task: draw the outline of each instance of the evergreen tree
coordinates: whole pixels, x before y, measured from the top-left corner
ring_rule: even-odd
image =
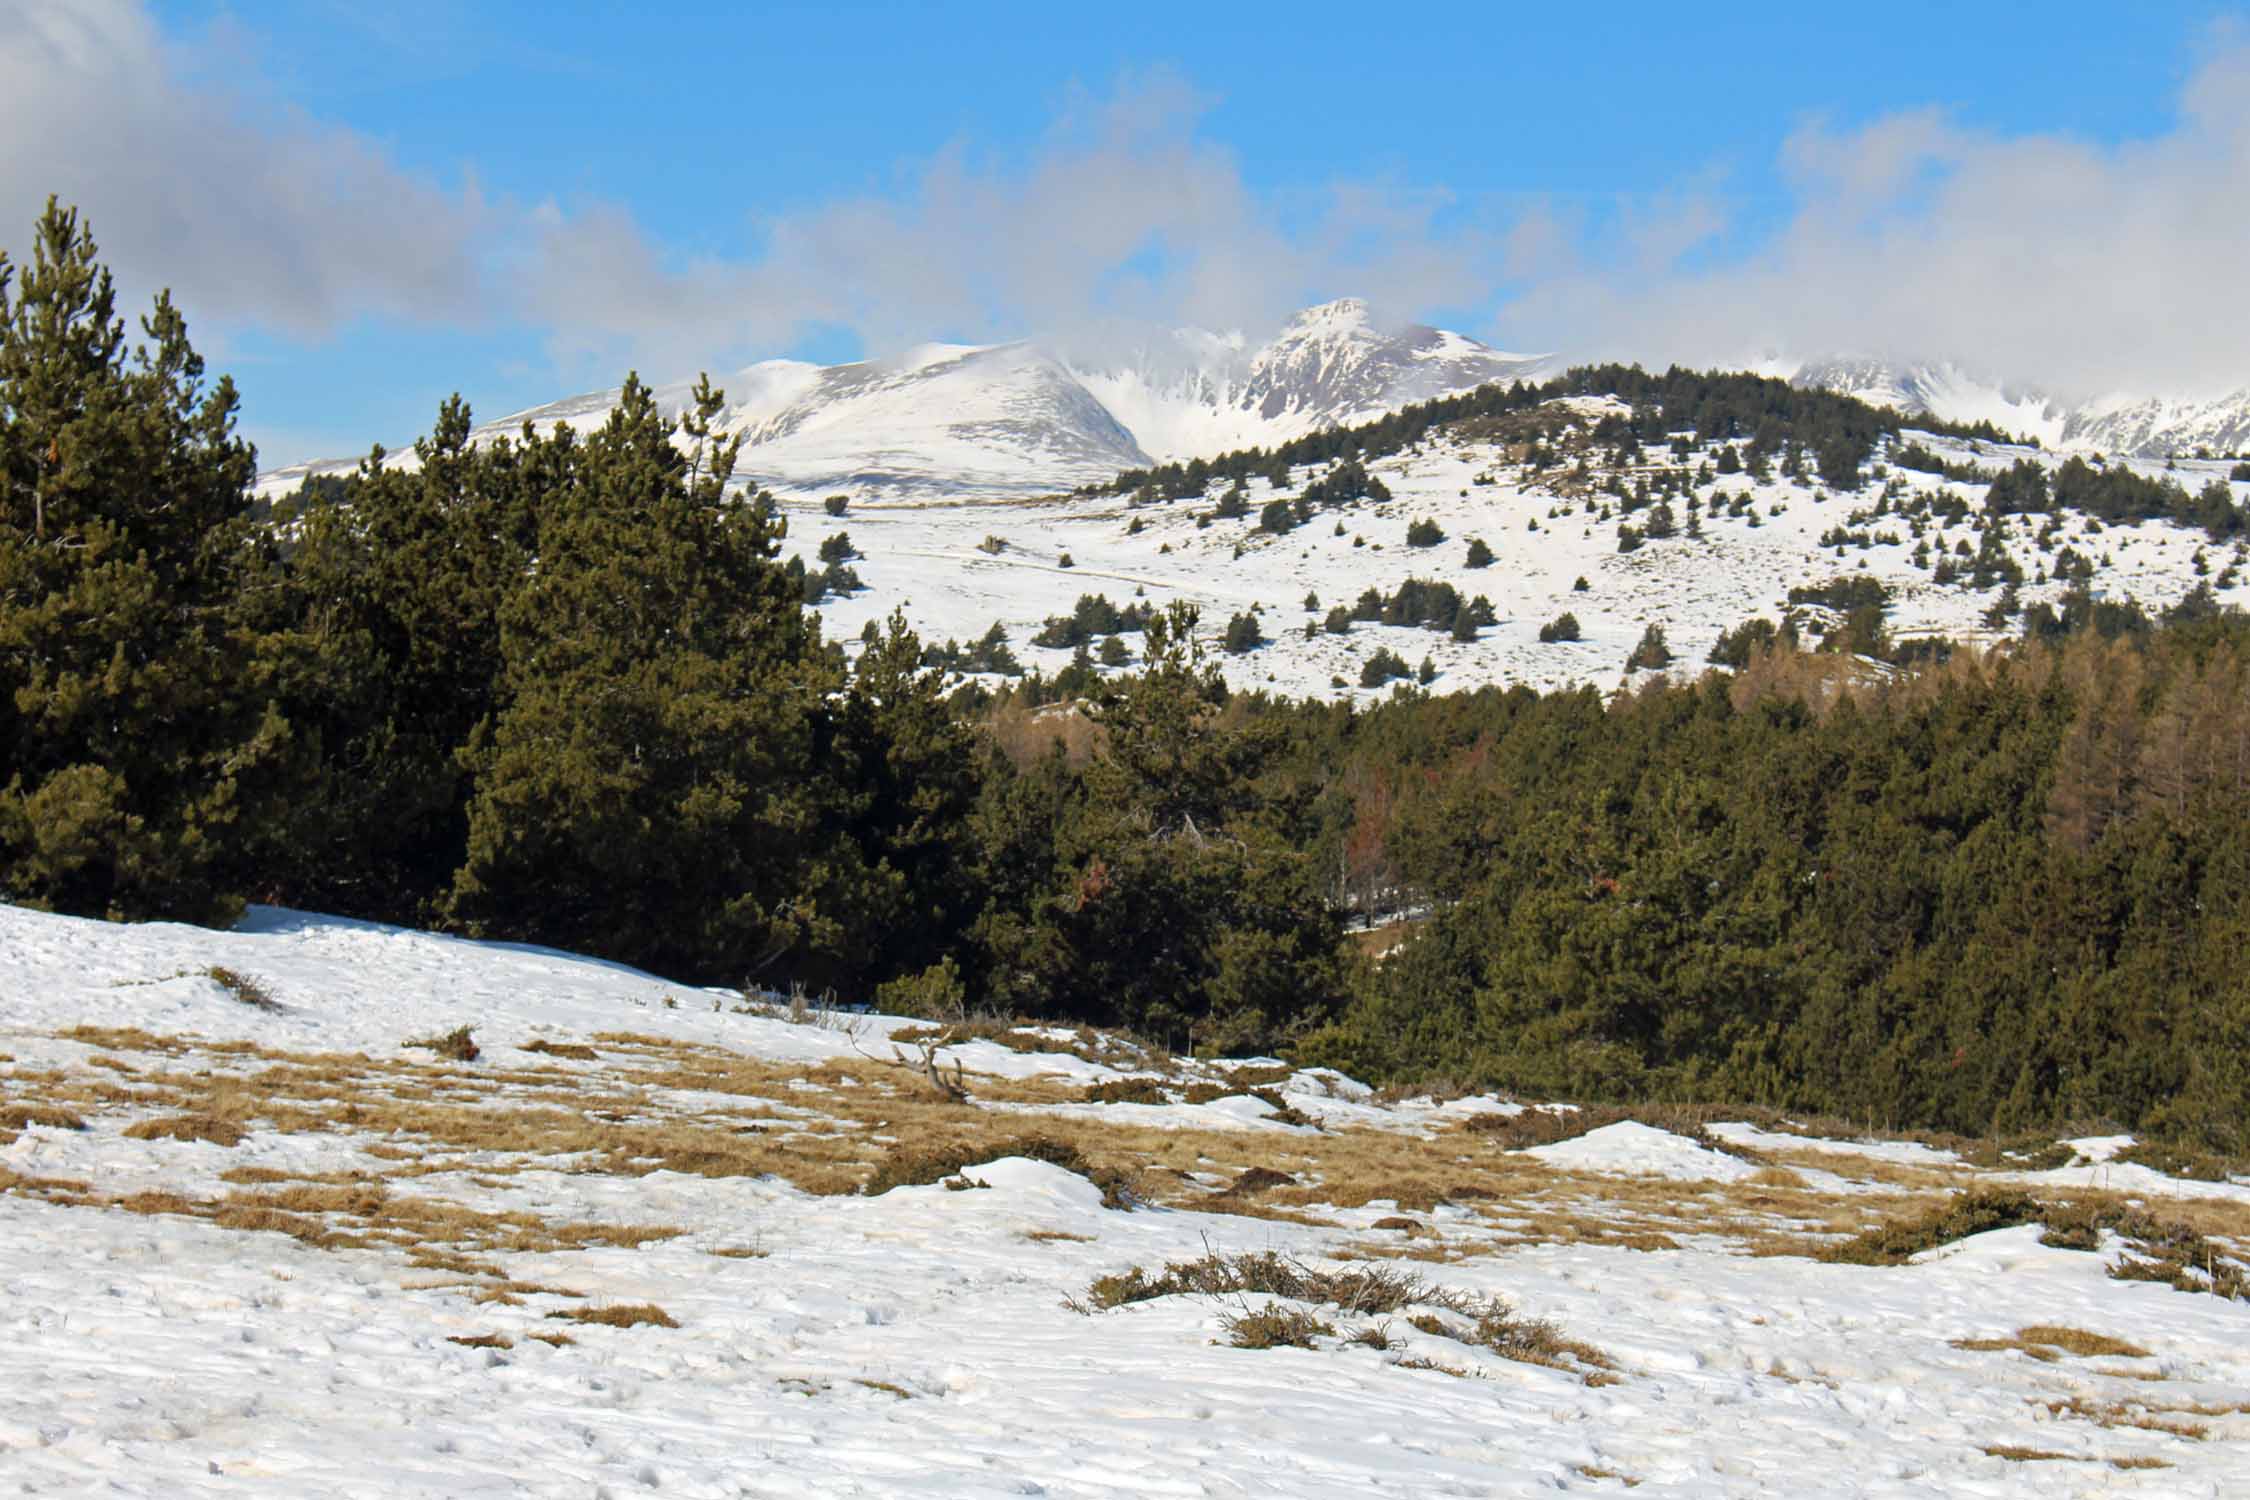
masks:
[[[835,955],[851,934],[821,901],[823,704],[842,684],[776,555],[785,529],[766,497],[725,498],[738,444],[711,436],[722,396],[703,381],[681,426],[690,446],[683,454],[647,387],[630,377],[608,422],[584,443],[573,484],[548,496],[538,524],[537,564],[500,608],[499,711],[462,752],[473,777],[465,861],[453,884],[452,912],[475,929],[583,947],[669,972],[737,982],[787,956]]]
[[[287,748],[288,726],[263,694],[247,639],[228,624],[226,604],[245,556],[246,489],[256,473],[253,449],[235,436],[236,392],[227,377],[210,382],[167,293],[140,322],[144,341],[129,347],[110,278],[79,215],[49,200],[19,279],[0,256],[0,858],[0,898],[83,914],[224,921],[238,905],[226,852]]]

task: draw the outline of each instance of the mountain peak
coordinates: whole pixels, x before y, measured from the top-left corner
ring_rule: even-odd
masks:
[[[1141,352],[1113,364],[1079,364],[1036,340],[985,346],[927,343],[884,357],[831,366],[772,360],[736,372],[722,429],[743,439],[739,474],[784,493],[901,498],[1004,498],[1046,494],[1112,478],[1119,470],[1281,442],[1312,431],[1362,421],[1403,405],[1496,380],[1543,376],[1550,362],[1501,353],[1462,335],[1421,327],[1379,331],[1364,299],[1346,297],[1303,309],[1261,348],[1238,336],[1177,329],[1167,350]],[[478,429],[480,440],[510,435],[524,424],[598,425],[618,398],[613,389],[565,399]],[[271,488],[291,487],[305,475],[349,466],[335,463],[299,466],[265,476]],[[667,413],[685,407],[691,387],[678,383],[657,393]]]
[[[1363,331],[1369,329],[1371,318],[1370,306],[1361,298],[1345,297],[1302,309],[1291,317],[1282,329],[1279,339],[1284,340],[1297,336],[1322,333]]]

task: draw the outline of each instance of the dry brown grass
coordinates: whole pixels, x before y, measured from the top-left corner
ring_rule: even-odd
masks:
[[[1587,1478],[1598,1480],[1616,1480],[1628,1488],[1635,1488],[1642,1482],[1639,1478],[1620,1471],[1597,1465],[1577,1465],[1576,1472]]]
[[[85,1120],[71,1110],[48,1104],[13,1104],[0,1107],[0,1128],[15,1130],[38,1127],[84,1132],[88,1128]]]
[[[2043,1362],[2054,1362],[2063,1356],[2147,1358],[2149,1351],[2119,1339],[2081,1329],[2056,1325],[2035,1325],[2019,1329],[2012,1337],[2001,1339],[1959,1339],[1951,1341],[1952,1347],[1974,1351],[2017,1350]]]
[[[447,1341],[463,1347],[485,1349],[511,1349],[515,1346],[513,1340],[501,1334],[486,1334],[467,1336],[449,1336]]]
[[[2162,1406],[2138,1401],[2094,1402],[2080,1395],[2057,1399],[2036,1401],[2052,1416],[2074,1418],[2107,1428],[2124,1428],[2147,1431],[2194,1440],[2207,1439],[2210,1431],[2207,1423],[2181,1420],[2178,1413]]]
[[[612,1304],[590,1308],[558,1310],[547,1315],[550,1319],[563,1319],[581,1323],[621,1328],[651,1325],[674,1330],[681,1325],[660,1306],[650,1303],[637,1304]]]
[[[233,1120],[210,1114],[194,1114],[151,1118],[129,1125],[123,1133],[126,1137],[139,1140],[163,1139],[184,1142],[205,1142],[230,1148],[239,1144],[246,1134],[244,1128]]]
[[[1845,1195],[1820,1192],[1777,1170],[1740,1183],[1696,1185],[1572,1174],[1505,1150],[1496,1138],[1456,1126],[1427,1141],[1406,1133],[1353,1128],[1320,1133],[1158,1129],[1117,1119],[1018,1114],[1081,1098],[1084,1085],[1055,1077],[973,1078],[979,1108],[934,1099],[913,1069],[873,1056],[808,1066],[753,1059],[718,1047],[625,1032],[598,1035],[600,1067],[462,1066],[408,1057],[283,1052],[248,1043],[209,1043],[130,1030],[74,1028],[72,1040],[164,1065],[130,1077],[58,1070],[9,1076],[17,1108],[209,1117],[246,1130],[350,1136],[391,1185],[446,1173],[486,1185],[523,1170],[549,1169],[631,1176],[664,1169],[709,1176],[777,1176],[813,1193],[848,1193],[913,1176],[893,1142],[914,1141],[919,1157],[972,1163],[1017,1151],[1028,1127],[1077,1159],[1130,1175],[1138,1195],[1162,1206],[1324,1224],[1329,1210],[1394,1205],[1400,1218],[1453,1203],[1476,1212],[1410,1244],[1368,1244],[1352,1254],[1434,1262],[1540,1241],[1667,1251],[1685,1235],[1720,1235],[1754,1254],[1813,1254],[1870,1229],[1906,1222],[1939,1203],[1934,1191],[1978,1180],[1970,1169],[1857,1175],[1858,1157],[1818,1162],[1896,1190]],[[233,1203],[225,1223],[279,1229],[321,1246],[363,1242],[470,1254],[568,1238],[551,1225],[355,1216],[271,1204]],[[1006,1022],[970,1022],[1013,1044],[1112,1053],[1139,1045],[1098,1033],[1046,1038]],[[2204,1235],[2250,1235],[2250,1209],[2224,1203],[2179,1204],[2182,1218]],[[1238,1068],[1226,1084],[1187,1084],[1189,1098],[1287,1071]],[[255,1172],[226,1178],[241,1187],[280,1187],[314,1180]],[[696,1091],[692,1109],[671,1092]],[[1212,1193],[1214,1178],[1241,1188]]]
[[[595,1048],[583,1044],[550,1042],[544,1039],[536,1039],[522,1045],[521,1050],[531,1053],[550,1055],[575,1060],[593,1061],[599,1059],[600,1054]]]
[[[2079,1460],[2079,1456],[2048,1450],[2001,1444],[1981,1445],[1980,1451],[1989,1456],[2015,1462],[2067,1461]]]

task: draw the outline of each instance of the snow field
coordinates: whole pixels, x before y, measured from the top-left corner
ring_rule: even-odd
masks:
[[[1394,494],[1390,502],[1319,511],[1308,524],[1276,537],[1257,531],[1256,513],[1271,498],[1294,498],[1314,471],[1300,467],[1286,490],[1250,481],[1247,517],[1196,525],[1218,496],[1131,508],[1122,497],[856,505],[841,520],[824,515],[815,496],[783,496],[791,531],[786,547],[816,569],[819,541],[843,529],[865,556],[852,564],[868,587],[819,605],[829,635],[855,651],[862,627],[901,607],[925,642],[973,641],[998,620],[1023,666],[1054,674],[1072,653],[1029,644],[1048,616],[1068,615],[1080,594],[1105,594],[1112,604],[1190,602],[1201,608],[1201,629],[1232,686],[1286,696],[1375,700],[1390,690],[1359,688],[1361,664],[1379,647],[1436,667],[1435,692],[1501,685],[1612,688],[1629,679],[1622,665],[1650,623],[1665,628],[1677,673],[1697,674],[1721,633],[1756,615],[1779,621],[1789,588],[1865,572],[1891,586],[1893,636],[1944,635],[1969,644],[2000,638],[1980,620],[1993,595],[1937,585],[1911,558],[1917,540],[1895,512],[1848,529],[1898,535],[1898,544],[1822,549],[1819,537],[1876,505],[1880,479],[1855,494],[1828,493],[1817,483],[1723,475],[1719,487],[1731,498],[1749,493],[1758,522],[1705,512],[1702,538],[1679,536],[1619,554],[1614,498],[1558,495],[1559,468],[1534,477],[1496,445],[1443,438],[1367,466]],[[2213,584],[2233,553],[2194,530],[2155,522],[2090,530],[2075,516],[2056,541],[2100,561],[2094,587],[2160,612],[2197,584],[2192,560],[2202,550]],[[1304,628],[1372,586],[1387,595],[1409,576],[1450,583],[1466,597],[1488,596],[1500,619],[1474,642],[1454,642],[1445,631],[1355,623],[1349,635],[1304,637]],[[1945,457],[1997,471],[2024,457],[2055,465],[2068,455],[1908,434]],[[2053,561],[2022,517],[2012,519],[2011,551],[2025,571],[2022,603],[2058,602],[2067,585],[2029,581]],[[1239,657],[1218,652],[1228,618],[1256,606],[1269,644]],[[1894,467],[1912,495],[1956,495],[1979,509],[1984,487]],[[2182,460],[2171,476],[2193,491],[2229,470],[2226,463]],[[1582,640],[1541,644],[1538,629],[1567,611],[1581,622]],[[1426,549],[1406,544],[1409,524],[1433,519],[1447,539]],[[1970,527],[1930,525],[1930,547],[1976,541]],[[1482,538],[1497,556],[1487,569],[1465,567],[1469,539]],[[2250,568],[2218,596],[2222,604],[2250,605]],[[1600,414],[1591,401],[1574,403],[1589,426]],[[1709,446],[1690,451],[1689,468],[1716,456]],[[2131,461],[2139,473],[2163,474],[2162,463]],[[996,554],[980,550],[989,536],[1006,543]],[[1677,466],[1661,447],[1649,459]]]
[[[1279,1092],[1326,1130],[1274,1125],[1267,1103],[1236,1093],[1203,1105],[1069,1104],[1117,1067],[983,1040],[958,1048],[978,1104],[947,1116],[888,1048],[895,1017],[798,1024],[740,1010],[739,999],[585,959],[262,909],[237,931],[115,926],[0,907],[0,1111],[68,1109],[85,1123],[0,1125],[0,1487],[19,1494],[442,1496],[600,1495],[1515,1496],[1563,1492],[1676,1496],[2231,1496],[2250,1467],[2250,1308],[2104,1275],[2105,1256],[2041,1247],[2036,1227],[1993,1232],[1881,1269],[1745,1254],[1746,1235],[1857,1224],[1979,1175],[1930,1155],[1824,1149],[1836,1190],[1761,1185],[1753,1165],[1629,1120],[1532,1152],[1498,1152],[1463,1124],[1508,1100],[1384,1102],[1336,1075],[1293,1074]],[[1317,1308],[1339,1331],[1308,1349],[1227,1347],[1222,1322],[1261,1299],[1172,1296],[1084,1316],[1061,1305],[1102,1274],[1266,1249],[1309,1260],[1386,1255],[1452,1293],[1498,1297],[1608,1355],[1615,1383],[1510,1360],[1393,1317],[1388,1351],[1343,1342],[1373,1320]],[[805,1191],[838,1149],[880,1156],[989,1119],[993,1134],[1050,1132],[1104,1161],[1135,1148],[1151,1203],[1116,1211],[1086,1179],[1045,1161],[1008,1157],[874,1197]],[[701,1130],[769,1149],[784,1172],[708,1175],[610,1144],[558,1153],[469,1132],[530,1117],[580,1118],[654,1151],[664,1130]],[[2241,1184],[2180,1184],[2152,1173],[2131,1188],[2159,1208],[2250,1231]],[[2087,1329],[2148,1351],[2087,1359],[1957,1347],[2041,1324]],[[192,1095],[241,1105],[239,1145],[128,1136]],[[1229,1211],[1213,1190],[1253,1162],[1272,1162],[1301,1184]],[[264,1195],[299,1203],[295,1233],[225,1222],[209,1205]],[[400,1046],[466,1023],[486,1050],[470,1064]],[[570,1313],[646,1305],[678,1326],[584,1323]],[[1817,1150],[1849,1145],[1719,1125],[1729,1141]],[[280,1008],[246,1006],[210,969],[254,977]],[[1662,1226],[1678,1249],[1624,1249],[1629,1225]],[[173,1193],[180,1210],[135,1211],[128,1198]],[[465,1217],[450,1228],[405,1213],[434,1204]],[[1236,1071],[1192,1064],[1167,1089]]]

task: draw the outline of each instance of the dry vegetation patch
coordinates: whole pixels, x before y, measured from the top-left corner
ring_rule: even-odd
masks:
[[[127,1138],[142,1140],[164,1139],[185,1142],[204,1142],[230,1148],[239,1144],[246,1134],[242,1126],[234,1120],[207,1113],[152,1118],[136,1122],[125,1129],[124,1134]]]
[[[1950,1341],[1952,1347],[1977,1352],[2018,1351],[2043,1362],[2054,1362],[2065,1356],[2082,1357],[2109,1356],[2131,1358],[2148,1358],[2149,1351],[2121,1340],[2086,1330],[2054,1325],[2037,1325],[2023,1328],[2008,1338],[1958,1339]]]
[[[593,1061],[598,1059],[600,1055],[596,1049],[584,1044],[552,1042],[544,1039],[535,1039],[522,1045],[521,1050],[529,1053],[549,1055],[575,1060]]]
[[[556,1310],[547,1314],[548,1318],[621,1328],[649,1325],[676,1330],[680,1325],[664,1308],[652,1303],[637,1304],[612,1304],[589,1308]]]
[[[1353,1265],[1331,1271],[1271,1251],[1230,1255],[1209,1254],[1192,1261],[1169,1263],[1157,1274],[1140,1267],[1098,1278],[1066,1306],[1088,1315],[1133,1303],[1186,1295],[1236,1298],[1262,1294],[1300,1307],[1240,1308],[1222,1321],[1232,1341],[1241,1347],[1310,1346],[1313,1337],[1334,1335],[1335,1328],[1305,1310],[1312,1306],[1332,1307],[1348,1318],[1399,1314],[1416,1307],[1427,1309],[1407,1319],[1418,1330],[1485,1350],[1507,1360],[1540,1365],[1578,1375],[1592,1385],[1614,1380],[1615,1363],[1591,1345],[1566,1337],[1551,1321],[1522,1319],[1504,1302],[1443,1288],[1395,1264]]]
[[[83,1131],[88,1128],[85,1120],[73,1111],[53,1105],[32,1103],[0,1106],[0,1129],[19,1131],[26,1128],[37,1127],[75,1131]]]
[[[481,1049],[475,1041],[471,1027],[464,1025],[444,1034],[406,1041],[403,1046],[428,1050],[447,1060],[462,1062],[474,1062],[481,1056]]]

